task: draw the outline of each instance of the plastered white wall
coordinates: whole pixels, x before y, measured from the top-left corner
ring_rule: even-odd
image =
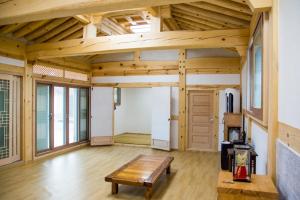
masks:
[[[2,56],[0,56],[0,62],[1,64],[5,64],[19,67],[24,67],[25,64],[23,60],[16,59]]]
[[[141,51],[140,55],[140,59],[143,61],[175,61],[179,59],[179,50],[175,49],[170,49],[172,50],[151,50]]]
[[[225,85],[236,84],[240,84],[240,74],[188,74],[186,77],[186,83],[189,85],[197,84],[208,85],[213,85],[215,84],[220,85],[224,84]]]
[[[254,122],[252,122],[251,130],[252,136],[252,143],[258,155],[257,159],[256,168],[256,173],[260,175],[265,175],[267,174],[267,170],[268,150],[268,135],[267,131],[263,129]]]
[[[187,59],[195,58],[210,57],[239,57],[239,55],[237,52],[225,49],[217,48],[209,48],[205,49],[188,49],[186,53],[186,54]]]
[[[300,83],[300,64],[299,60],[300,54],[299,48],[300,44],[300,25],[300,0],[279,0],[279,67],[279,99],[278,115],[279,121],[287,124],[292,126],[296,128],[300,128],[300,91],[299,87]]]
[[[114,114],[114,134],[116,135],[128,132],[133,133],[138,133],[151,134],[151,117],[152,103],[151,99],[152,95],[152,91],[151,88],[121,88],[121,105],[116,107]]]
[[[92,79],[92,83],[134,83],[145,82],[149,83],[162,82],[178,82],[179,80],[179,76],[177,75],[146,75],[142,76],[113,76],[97,77],[93,77]]]

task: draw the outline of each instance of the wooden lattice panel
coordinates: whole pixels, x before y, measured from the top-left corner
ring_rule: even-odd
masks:
[[[83,73],[71,71],[65,71],[65,78],[70,79],[82,81],[88,81],[88,75]]]
[[[64,78],[62,77],[64,76],[63,69],[54,68],[41,65],[37,64],[36,63],[33,67],[33,73],[36,74],[48,76],[60,77]]]

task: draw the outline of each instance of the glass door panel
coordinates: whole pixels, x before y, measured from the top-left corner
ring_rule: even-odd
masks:
[[[80,119],[79,117],[80,125],[80,141],[87,140],[88,138],[88,100],[88,89],[84,88],[81,88],[80,91],[80,96],[79,111]]]
[[[70,88],[69,91],[69,143],[79,142],[79,108],[78,104],[79,100],[79,89],[77,88]]]
[[[54,123],[54,147],[58,147],[66,144],[66,89],[65,87],[55,86],[54,87],[54,103],[53,107],[54,113],[53,117]]]
[[[51,86],[47,85],[38,84],[37,86],[36,97],[36,144],[37,152],[40,152],[46,150],[50,148],[50,87]]]

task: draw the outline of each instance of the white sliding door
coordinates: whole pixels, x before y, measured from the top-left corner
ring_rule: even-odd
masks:
[[[151,143],[153,148],[155,148],[165,150],[170,150],[170,121],[171,99],[171,88],[169,87],[155,87],[153,88],[152,89],[152,100],[153,104],[152,109],[152,139]]]
[[[91,93],[91,113],[92,117],[91,120],[91,145],[111,145],[113,142],[113,113],[114,109],[113,88],[111,87],[93,87]]]

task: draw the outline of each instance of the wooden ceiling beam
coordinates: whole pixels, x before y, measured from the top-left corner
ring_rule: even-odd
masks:
[[[17,41],[4,37],[0,37],[0,54],[8,55],[8,56],[12,55],[12,56],[20,58],[24,58],[25,52],[25,44],[21,42]]]
[[[193,26],[189,24],[187,24],[183,22],[178,22],[178,23],[182,29],[187,30],[201,31],[204,30],[197,27]]]
[[[197,17],[207,21],[213,23],[219,24],[229,28],[237,28],[240,27],[234,24],[229,23],[226,19],[214,18],[215,17],[211,15],[207,15],[207,14],[202,12],[202,9],[193,6],[187,5],[173,5],[174,9],[175,7],[177,12],[177,10],[180,10],[187,13],[189,15],[197,16]],[[212,13],[210,12],[206,11],[209,13]]]
[[[45,1],[35,0],[28,1],[20,0],[11,0],[2,3],[0,9],[0,25],[34,21],[63,17],[66,17],[89,13],[109,12],[114,11],[131,9],[145,7],[150,7],[173,4],[185,3],[194,2],[198,0],[161,0],[163,1],[153,0],[142,1],[140,0],[114,0],[106,1],[84,0],[55,0],[44,2]]]
[[[79,21],[84,24],[88,24],[91,23],[90,19],[83,15],[74,15],[76,16],[72,16]]]
[[[248,5],[247,2],[245,1],[247,0],[230,0],[230,1],[238,3],[245,5],[249,6]]]
[[[71,18],[57,18],[59,19],[55,19],[46,25],[38,29],[32,33],[28,35],[25,36],[25,39],[28,40],[33,40],[39,37],[40,37],[53,29],[62,24]]]
[[[73,33],[65,38],[64,39],[64,40],[77,39],[84,37],[83,36],[83,30],[79,30],[77,31],[74,33]]]
[[[198,14],[192,13],[193,12],[188,13],[180,9],[177,9],[172,12],[174,16],[176,16],[191,20],[197,22],[201,23],[214,28],[217,29],[222,29],[231,28],[226,26],[225,25],[214,22],[201,18]]]
[[[197,5],[203,9],[208,10],[214,12],[220,13],[221,14],[226,15],[240,19],[248,21],[252,20],[251,19],[251,15],[252,13],[250,9],[249,10],[251,14],[248,13],[246,14],[232,9],[223,7],[218,5],[212,4],[213,2],[210,3],[210,1],[207,1],[203,2],[198,2],[190,5],[198,4]],[[223,0],[222,2],[224,2]]]
[[[83,25],[80,23],[79,23],[75,24],[75,25],[71,27],[59,34],[55,36],[46,42],[56,42],[61,40],[74,33],[78,31],[83,29]]]
[[[37,43],[41,43],[46,41],[57,35],[67,29],[71,27],[77,23],[78,21],[76,19],[72,18],[71,19],[62,24],[48,32],[35,40]]]
[[[206,25],[208,24],[206,23],[202,23],[202,21],[197,19],[197,18],[192,17],[185,15],[180,14],[176,12],[174,12],[173,15],[175,20],[179,19],[180,22],[180,19],[188,20],[188,21],[199,24],[206,27],[206,28],[203,29],[219,29],[223,28],[224,30],[224,27],[220,26],[215,27],[217,26]]]
[[[28,23],[19,23],[17,24],[13,24],[5,26],[0,29],[0,35],[4,35],[10,33],[11,33],[20,29],[26,25]]]
[[[249,15],[253,14],[252,13],[251,9],[246,5],[248,4],[243,4],[230,1],[218,0],[200,0],[201,2],[205,2],[219,6],[225,8],[239,12],[244,13]],[[262,0],[258,0],[260,1]]]
[[[212,30],[213,28],[209,26],[196,22],[192,21],[188,19],[186,19],[179,17],[174,17],[175,20],[179,22],[183,22],[183,23],[191,25],[189,26],[194,26],[196,27],[200,30]]]
[[[169,27],[170,25],[170,27],[172,31],[174,30],[178,30],[182,29],[180,28],[175,20],[176,19],[170,18],[166,18],[168,19],[164,19],[164,20]]]
[[[27,46],[27,56],[31,59],[42,58],[61,57],[85,55],[110,53],[113,52],[128,52],[140,49],[150,49],[195,48],[222,48],[248,45],[249,37],[249,29],[238,29],[236,30],[225,30],[203,31],[178,31],[154,33],[134,34],[130,34],[111,36],[98,37],[96,38],[85,40],[80,39],[64,41],[53,43],[36,44]]]
[[[248,5],[253,12],[261,12],[268,11],[272,8],[273,2],[272,0],[245,0]]]
[[[32,22],[28,24],[22,28],[15,32],[14,31],[14,36],[18,38],[22,37],[32,32],[48,23],[51,20],[41,20],[43,21]]]
[[[209,11],[203,8],[203,6],[199,4],[195,3],[194,3],[187,4],[192,7],[196,7],[200,13],[204,14],[212,18],[217,19],[217,20],[226,22],[237,25],[237,26],[241,26],[246,27],[244,26],[249,26],[249,22],[245,20],[242,20],[238,18],[232,17],[227,15],[214,12]]]

